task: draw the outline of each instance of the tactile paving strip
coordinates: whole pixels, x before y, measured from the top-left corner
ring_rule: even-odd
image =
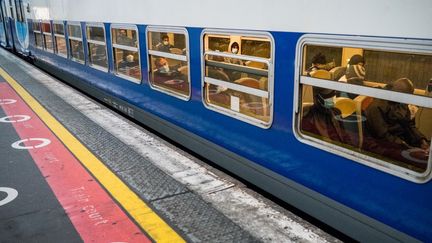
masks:
[[[183,235],[193,242],[253,242],[257,241],[247,232],[242,229],[221,213],[208,204],[199,196],[191,192],[183,185],[166,174],[147,159],[141,156],[118,139],[76,110],[30,76],[20,67],[5,58],[0,62],[15,79],[22,85],[54,116],[108,166],[139,195],[157,209],[159,214],[171,221],[170,223],[180,230]]]

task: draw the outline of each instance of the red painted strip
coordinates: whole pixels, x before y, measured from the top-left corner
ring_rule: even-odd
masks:
[[[0,99],[14,99],[18,102],[11,104],[2,105],[3,109],[8,116],[15,115],[26,115],[31,116],[30,120],[23,122],[12,123],[21,139],[32,138],[45,138],[51,141],[49,145],[40,148],[28,150],[37,165],[84,242],[151,242],[113,200],[108,194],[83,167],[80,163],[70,152],[44,124],[39,118],[15,92],[7,83],[0,83]],[[27,141],[23,146],[34,146],[40,143],[39,141]]]

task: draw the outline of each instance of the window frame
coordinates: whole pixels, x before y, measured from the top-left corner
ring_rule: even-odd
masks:
[[[66,34],[66,30],[68,35],[67,41],[67,45],[69,50],[69,59],[73,61],[78,63],[85,64],[86,56],[84,43],[82,30],[82,26],[80,22],[74,21],[67,21],[65,27],[66,27],[65,32]],[[79,41],[81,41],[83,50],[83,54],[84,60],[81,60],[73,57],[72,52],[72,46],[71,48],[70,40]],[[72,36],[69,33],[69,26],[79,26],[80,28],[81,34],[81,38]]]
[[[41,23],[41,31],[43,38],[44,46],[43,44],[43,49],[48,52],[53,53],[54,53],[54,45],[53,30],[53,26],[50,20],[42,20]],[[47,44],[45,38],[48,34],[51,38],[51,45],[52,43],[51,49],[49,49],[47,48]],[[42,25],[47,23],[50,24],[50,31],[52,32],[45,32],[43,31],[43,27]]]
[[[201,33],[201,76],[201,99],[204,106],[208,109],[244,122],[264,129],[268,129],[273,125],[274,111],[274,77],[275,55],[275,41],[270,32],[260,31],[246,31],[223,29],[204,29]],[[269,121],[265,122],[261,120],[219,106],[206,103],[204,92],[205,82],[205,56],[210,55],[231,58],[235,58],[243,60],[254,61],[268,64],[268,87],[267,91],[255,91],[259,93],[258,96],[263,95],[262,92],[268,92],[269,112]],[[270,54],[270,58],[264,58],[238,54],[234,54],[212,51],[205,51],[204,35],[221,35],[230,36],[235,35],[248,38],[264,37],[269,39],[271,48]],[[236,90],[242,92],[250,94],[247,90],[251,91],[256,89],[234,84],[229,85],[230,86],[237,86]],[[208,83],[218,85],[220,81],[225,83],[224,85],[227,86],[224,81],[221,81],[207,77]]]
[[[192,90],[191,80],[190,73],[191,75],[190,64],[189,37],[189,34],[186,28],[182,27],[176,27],[154,26],[147,26],[146,31],[146,40],[147,62],[147,67],[148,81],[149,85],[152,89],[166,94],[180,99],[185,101],[189,101],[191,97]],[[188,72],[189,94],[186,96],[174,91],[158,86],[153,85],[150,79],[151,65],[150,66],[151,59],[150,55],[152,55],[187,62]],[[149,32],[169,33],[182,34],[185,36],[185,41],[186,55],[181,55],[163,52],[149,49]],[[186,57],[184,61],[182,57]]]
[[[293,131],[296,138],[301,142],[306,144],[332,153],[373,168],[402,178],[415,183],[427,183],[432,177],[432,156],[429,156],[429,160],[425,171],[421,173],[416,172],[407,168],[404,168],[374,157],[315,138],[301,132],[301,115],[300,104],[303,102],[300,100],[301,85],[307,85],[325,88],[357,94],[364,95],[376,98],[421,106],[427,108],[432,108],[432,99],[431,97],[400,93],[388,90],[339,82],[331,80],[326,80],[302,76],[302,65],[305,45],[360,48],[370,50],[427,55],[432,55],[432,41],[426,40],[416,40],[396,38],[367,37],[349,36],[334,36],[314,34],[305,34],[298,40],[296,48],[294,85],[293,116]],[[429,149],[430,154],[432,154],[432,144]]]
[[[42,30],[42,21],[39,19],[35,19],[31,21],[34,28],[34,23],[38,23],[39,27],[38,31],[33,28],[33,35],[35,39],[34,43],[36,48],[39,49],[43,50],[45,45],[44,42],[45,42],[43,37]],[[40,34],[42,38],[41,37],[42,41],[41,47],[37,45],[37,41],[36,34]]]
[[[108,72],[109,70],[109,64],[110,62],[108,57],[107,42],[106,32],[105,25],[101,22],[89,22],[85,23],[85,37],[86,35],[88,53],[87,54],[88,62],[88,66],[92,67],[93,68],[104,72]],[[90,57],[89,45],[90,43],[105,46],[105,51],[107,62],[107,67],[100,66],[96,64],[93,64]],[[103,45],[102,43],[101,41],[92,40],[88,38],[88,27],[102,27],[103,29],[104,36],[104,40]]]
[[[114,75],[137,84],[141,84],[141,83],[143,79],[143,75],[141,62],[140,43],[139,35],[138,26],[134,24],[111,24],[110,27],[111,40],[112,62],[113,67],[112,72]],[[138,54],[138,64],[140,68],[141,76],[141,78],[139,79],[134,78],[130,76],[123,74],[117,72],[115,65],[116,65],[115,60],[115,55],[114,48],[116,48],[128,51],[136,51]],[[114,43],[113,33],[113,29],[123,29],[134,30],[136,31],[137,41],[137,47],[133,47],[124,45],[119,45]]]
[[[62,53],[59,53],[58,50],[57,40],[56,37],[60,37],[64,38],[65,42],[66,42],[66,30],[67,32],[66,26],[64,22],[65,21],[58,20],[56,20],[52,22],[52,30],[54,37],[54,43],[55,47],[54,49],[54,53],[60,56],[67,58],[68,57],[67,44],[66,47],[66,55]],[[54,29],[54,25],[57,25],[55,24],[59,24],[63,25],[63,30],[64,34],[63,35],[59,34],[56,33]]]

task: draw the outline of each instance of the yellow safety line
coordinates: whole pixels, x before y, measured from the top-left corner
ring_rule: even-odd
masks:
[[[6,72],[0,67],[0,74],[13,88],[40,118],[51,130],[68,148],[94,176],[134,219],[142,228],[146,232],[157,242],[185,242],[185,240],[176,232],[162,219],[144,202],[133,192],[111,171],[91,152],[80,142],[37,101],[16,81]]]

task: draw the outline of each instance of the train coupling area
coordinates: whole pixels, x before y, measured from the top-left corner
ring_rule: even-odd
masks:
[[[337,242],[338,240],[254,192],[244,187],[241,183],[169,144],[150,132],[117,114],[1,48],[0,50],[0,242],[249,242]]]

